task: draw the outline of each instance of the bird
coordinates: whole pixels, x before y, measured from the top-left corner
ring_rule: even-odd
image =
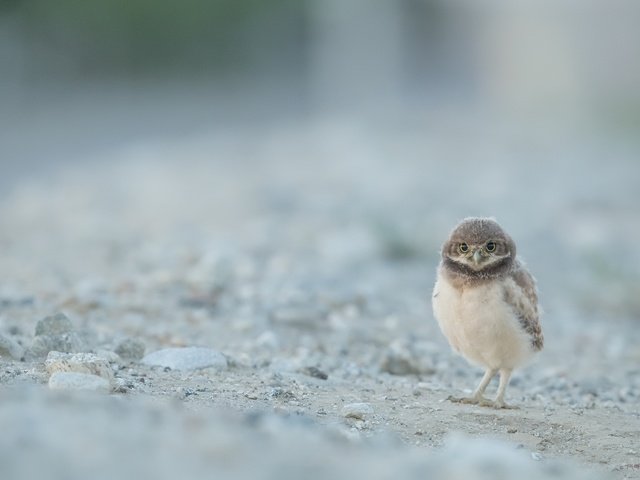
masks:
[[[497,408],[516,408],[505,403],[505,393],[514,369],[522,366],[532,359],[544,346],[544,338],[540,322],[540,312],[536,282],[521,259],[517,257],[515,243],[494,218],[468,217],[456,225],[443,245],[432,297],[433,312],[442,332],[455,352],[461,355],[470,363],[483,367],[485,372],[478,386],[470,397],[448,397],[453,402]],[[484,397],[486,388],[499,371],[499,385],[494,401]]]

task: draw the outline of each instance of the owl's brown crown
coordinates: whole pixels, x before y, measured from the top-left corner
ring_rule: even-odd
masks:
[[[451,232],[447,243],[456,242],[466,242],[469,244],[482,244],[489,240],[498,240],[508,241],[511,245],[513,256],[515,256],[515,245],[510,237],[494,219],[481,217],[470,217],[462,220]]]
[[[516,249],[515,244],[511,238],[500,226],[496,221],[490,218],[466,218],[454,228],[442,249],[442,266],[448,274],[472,281],[479,281],[492,279],[506,275],[511,269],[516,259]]]

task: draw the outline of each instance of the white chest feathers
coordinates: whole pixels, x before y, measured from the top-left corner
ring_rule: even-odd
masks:
[[[432,299],[434,314],[443,333],[453,349],[471,362],[487,368],[499,369],[504,368],[512,369],[521,365],[531,358],[534,352],[531,345],[531,340],[520,324],[519,320],[512,307],[505,299],[505,288],[513,288],[513,280],[509,279],[491,281],[480,285],[457,289],[439,273]]]

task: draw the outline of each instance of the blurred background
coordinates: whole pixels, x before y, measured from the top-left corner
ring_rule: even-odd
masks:
[[[267,129],[275,124],[330,117],[381,123],[402,131],[435,132],[431,125],[451,131],[464,125],[476,131],[482,126],[497,145],[505,142],[504,129],[518,122],[532,148],[543,136],[562,127],[584,140],[597,134],[617,143],[620,138],[635,141],[640,107],[640,56],[639,9],[635,1],[534,2],[407,0],[385,1],[373,6],[364,1],[227,0],[154,1],[48,2],[44,0],[4,0],[0,6],[0,41],[3,163],[31,163],[46,156],[49,163],[144,139],[250,126]]]
[[[396,241],[400,256],[424,252],[435,266],[439,243],[456,220],[467,215],[493,215],[506,223],[543,268],[540,274],[549,286],[555,281],[577,292],[590,313],[601,308],[636,317],[640,311],[638,282],[640,190],[640,7],[633,1],[490,2],[403,0],[370,3],[363,0],[173,1],[89,1],[4,0],[0,7],[0,133],[1,191],[7,204],[6,231],[16,231],[10,215],[27,228],[24,237],[34,237],[43,222],[65,225],[67,234],[89,223],[110,234],[173,232],[186,226],[207,236],[234,235],[231,224],[218,222],[223,216],[241,226],[261,221],[277,232],[263,241],[277,251],[296,235],[280,227],[313,224],[318,234],[365,229],[384,244]],[[344,255],[359,253],[358,237]]]
[[[334,245],[327,232],[336,231],[340,262],[362,254],[361,242],[377,242],[403,256],[423,254],[435,266],[439,243],[459,217],[476,214],[497,216],[523,243],[522,251],[533,255],[545,285],[560,284],[559,298],[571,297],[588,312],[613,311],[622,316],[637,316],[640,311],[638,284],[640,185],[640,8],[636,2],[481,2],[422,0],[385,1],[372,5],[364,0],[290,1],[94,1],[4,0],[0,13],[0,109],[1,187],[11,213],[27,228],[23,237],[33,237],[44,223],[64,225],[67,236],[86,227],[85,215],[96,233],[146,236],[191,231],[194,238],[234,237],[241,226],[267,224],[263,247],[277,251],[288,248],[300,229],[310,229],[308,244]],[[17,231],[6,214],[7,231]]]
[[[213,226],[220,211],[240,222],[256,216],[268,219],[282,238],[271,237],[271,247],[290,238],[276,225],[293,220],[296,211],[308,221],[322,217],[336,230],[362,223],[405,247],[426,251],[435,265],[439,243],[459,217],[478,214],[493,215],[506,224],[539,262],[563,266],[576,290],[585,290],[585,268],[617,290],[598,297],[597,305],[639,315],[637,278],[640,200],[640,8],[636,1],[536,2],[401,0],[370,3],[363,0],[282,0],[88,1],[4,0],[0,5],[0,191],[7,203],[6,231],[15,230],[8,217],[15,213],[30,229],[54,220],[77,229],[83,214],[111,233],[162,223],[166,232],[180,225]],[[67,203],[51,212],[56,193]],[[222,223],[214,233],[230,232]],[[582,300],[594,302],[590,291]]]
[[[451,353],[431,314],[430,297],[442,242],[459,219],[473,215],[494,216],[513,237],[540,285],[546,346],[536,367],[516,372],[508,394],[546,425],[548,412],[556,409],[577,426],[574,435],[542,447],[538,433],[528,439],[527,448],[549,448],[550,454],[566,455],[569,442],[579,461],[606,464],[613,453],[637,471],[636,435],[585,434],[584,424],[602,428],[609,413],[633,429],[640,397],[640,95],[640,3],[636,0],[485,0],[181,0],[0,0],[0,331],[27,348],[37,319],[61,310],[94,342],[88,348],[112,351],[122,336],[140,338],[149,352],[169,346],[203,345],[223,351],[232,366],[228,372],[179,377],[148,369],[149,382],[132,381],[131,395],[168,396],[180,388],[194,405],[221,405],[244,411],[279,408],[326,423],[340,422],[340,399],[373,401],[381,423],[365,424],[363,435],[388,426],[411,444],[441,445],[444,433],[455,429],[483,435],[476,416],[442,412],[438,400],[476,384],[478,372]],[[0,384],[47,382],[17,362],[12,369],[0,369]],[[329,380],[304,391],[309,380],[295,372],[311,365],[327,373]],[[44,443],[36,429],[33,443],[52,456],[65,423]],[[15,434],[41,421],[22,421],[8,409]],[[420,411],[392,406],[399,392]],[[133,424],[113,429],[118,446]],[[117,375],[137,375],[141,364],[131,364]],[[609,449],[583,439],[622,442]],[[9,448],[3,466],[21,464]],[[137,440],[128,441],[122,451],[139,452]],[[412,427],[418,417],[425,425],[419,438]],[[178,431],[169,425],[157,445]],[[208,427],[225,445],[226,432]],[[75,429],[85,445],[84,422]],[[292,398],[275,398],[285,388]]]

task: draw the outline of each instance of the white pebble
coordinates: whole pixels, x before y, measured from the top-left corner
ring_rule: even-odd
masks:
[[[109,393],[111,389],[109,381],[96,375],[74,372],[54,372],[49,379],[49,388],[53,390],[74,390],[89,391],[103,393]]]
[[[280,344],[279,340],[277,336],[274,332],[270,331],[266,331],[257,337],[255,342],[257,347],[262,347],[270,349],[274,349],[278,348]]]
[[[51,335],[59,335],[72,332],[73,326],[70,320],[62,313],[59,313],[45,318],[39,321],[36,326],[35,333],[36,336]]]
[[[184,348],[170,348],[157,351],[147,355],[141,360],[144,365],[167,367],[176,370],[186,371],[213,367],[222,370],[228,368],[228,363],[226,357],[221,353],[213,349],[198,347],[188,347]]]
[[[94,354],[88,353],[82,353],[72,354],[53,351],[49,353],[45,362],[45,367],[48,373],[53,374],[57,372],[70,372],[81,373],[99,376],[112,383],[114,379],[112,368],[107,360]]]
[[[364,420],[366,416],[373,414],[374,411],[371,405],[367,403],[353,403],[345,405],[342,409],[342,415],[346,418],[352,418],[362,420]]]
[[[15,341],[11,338],[0,334],[0,357],[8,357],[16,360],[20,360],[24,354],[24,349]]]

